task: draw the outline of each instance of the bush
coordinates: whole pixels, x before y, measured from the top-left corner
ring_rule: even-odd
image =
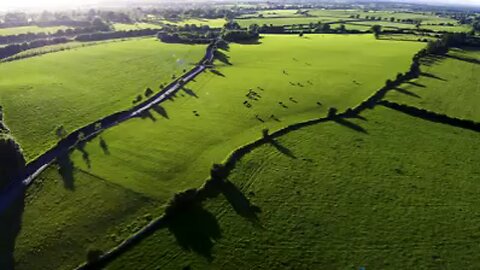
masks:
[[[26,162],[23,155],[22,151],[19,145],[15,142],[13,138],[7,135],[0,135],[0,189],[2,189],[13,181],[19,181],[23,180],[24,173]]]
[[[175,194],[168,204],[165,210],[165,213],[166,217],[171,217],[192,207],[197,203],[197,197],[198,193],[197,189],[192,189],[176,194]]]

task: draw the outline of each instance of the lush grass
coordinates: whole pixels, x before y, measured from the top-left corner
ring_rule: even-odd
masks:
[[[260,18],[242,19],[238,19],[235,21],[243,27],[247,27],[252,24],[257,24],[261,26],[265,24],[269,25],[271,24],[276,26],[279,25],[303,24],[316,23],[320,22],[325,23],[339,21],[339,18],[325,17],[300,17],[282,18],[278,18],[272,17],[274,18]]]
[[[475,269],[480,267],[478,256],[479,251],[478,214],[480,181],[479,133],[425,121],[380,107],[362,114],[367,120],[348,120],[365,129],[368,135],[333,122],[325,123],[293,132],[277,140],[278,144],[292,153],[296,158],[289,157],[271,145],[263,146],[244,157],[228,179],[234,184],[221,195],[206,202],[201,210],[194,210],[179,218],[167,229],[161,229],[112,263],[107,269],[151,269],[158,267],[165,269],[177,269],[188,266],[192,269],[308,269],[321,267],[327,269],[433,269]]]
[[[123,42],[116,42],[59,52],[7,63],[0,64],[0,72],[2,76],[0,83],[0,103],[4,109],[6,122],[15,137],[22,146],[29,160],[45,151],[57,141],[55,129],[62,124],[69,133],[77,128],[116,111],[131,107],[133,101],[138,94],[143,94],[147,86],[157,91],[160,84],[171,81],[172,74],[181,74],[184,69],[188,69],[202,57],[205,50],[204,46],[165,44],[152,38],[130,40]]]
[[[15,35],[19,34],[34,33],[53,33],[59,30],[65,30],[71,27],[63,26],[42,27],[36,26],[23,26],[21,27],[1,28],[0,29],[0,36]]]
[[[480,64],[452,58],[448,56],[445,58],[429,58],[422,66],[422,70],[427,73],[418,79],[408,83],[401,85],[397,91],[391,91],[386,98],[399,103],[407,104],[455,117],[474,120],[480,123],[480,107],[478,106],[480,98]],[[466,58],[474,58],[474,55],[479,55],[478,51],[474,52],[468,51],[454,51],[450,54]]]
[[[102,136],[109,148],[110,154],[105,156],[97,138],[84,149],[89,153],[91,169],[82,160],[82,156],[79,152],[72,158],[82,168],[138,192],[161,198],[168,198],[173,190],[183,187],[200,185],[207,176],[212,162],[219,162],[233,149],[258,137],[264,127],[275,129],[292,123],[325,115],[329,107],[336,107],[341,110],[357,105],[382,86],[385,80],[408,68],[412,54],[423,46],[423,44],[404,42],[377,41],[370,35],[314,35],[304,38],[293,36],[266,36],[260,45],[232,45],[229,55],[233,65],[220,65],[218,69],[222,76],[211,73],[202,75],[193,83],[187,85],[187,91],[182,91],[173,102],[168,102],[161,106],[168,118],[151,110],[153,121],[148,119],[135,119],[105,132]],[[257,101],[246,98],[250,88],[262,96]],[[242,104],[246,100],[251,104],[251,109]],[[256,115],[266,123],[258,121]],[[271,119],[272,114],[279,120]]]
[[[260,45],[232,45],[228,54],[232,65],[217,63],[217,69],[223,76],[209,72],[200,76],[175,98],[158,109],[164,116],[152,110],[150,118],[131,120],[102,133],[100,138],[94,139],[84,147],[83,152],[75,151],[71,158],[76,168],[86,171],[105,181],[153,199],[157,202],[158,210],[177,192],[201,185],[207,177],[212,163],[222,161],[232,149],[258,138],[263,128],[277,129],[288,124],[325,115],[329,107],[334,106],[341,110],[359,103],[383,85],[386,78],[394,77],[396,73],[407,69],[412,55],[421,48],[421,44],[405,42],[376,41],[371,35],[313,35],[305,38],[294,36],[266,36]],[[81,192],[82,181],[77,181],[75,176],[74,181],[76,188],[74,192],[82,201],[79,209],[71,209],[71,213],[82,213],[87,209],[97,207],[96,211],[106,211],[101,204],[89,199],[87,192]],[[50,223],[62,224],[61,220],[75,227],[76,221],[62,215],[51,217],[39,217],[37,222],[48,224],[54,228],[58,226]],[[54,253],[44,254],[43,261],[55,261],[69,253],[57,249]],[[61,246],[62,237],[45,239],[42,245]],[[44,183],[61,182],[62,176],[46,173]],[[250,87],[262,96],[257,101],[246,99]],[[39,198],[30,207],[32,212],[40,212],[43,199]],[[85,231],[62,231],[64,236],[72,237]],[[76,238],[74,245],[81,247],[86,246],[84,238]],[[85,216],[94,225],[98,216]],[[247,100],[252,104],[252,108],[246,108],[242,103]],[[254,115],[258,115],[267,122],[261,123]],[[36,231],[34,227],[29,227],[29,235]],[[280,122],[270,118],[273,113]],[[282,102],[288,108],[283,108],[278,102]],[[29,260],[26,254],[23,261]]]
[[[71,269],[87,260],[87,251],[97,249],[105,251],[110,249],[134,232],[143,226],[153,217],[160,214],[162,210],[155,207],[155,201],[142,195],[131,192],[104,180],[77,170],[72,172],[73,183],[52,180],[61,178],[55,168],[50,168],[29,188],[27,196],[21,231],[16,243],[15,257],[17,262],[16,269]],[[70,189],[66,189],[63,185],[74,186]]]
[[[430,29],[436,31],[458,32],[468,32],[472,30],[472,27],[469,25],[456,25],[452,26],[432,25],[423,25],[422,24],[421,29]]]
[[[187,19],[176,21],[163,20],[159,21],[159,22],[167,24],[182,25],[182,26],[186,24],[195,24],[198,26],[203,25],[207,25],[213,28],[219,28],[223,27],[227,20],[223,19],[200,19],[194,18],[196,19]]]
[[[157,29],[161,28],[161,26],[156,24],[146,23],[138,23],[130,24],[116,23],[112,25],[116,31],[138,30],[141,29]]]

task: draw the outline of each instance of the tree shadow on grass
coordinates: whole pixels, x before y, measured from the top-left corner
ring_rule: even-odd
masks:
[[[223,63],[227,65],[232,65],[232,64],[229,60],[229,56],[228,56],[224,53],[218,50],[217,49],[214,53],[215,59],[216,59]]]
[[[439,80],[442,81],[446,82],[449,81],[445,79],[431,73],[425,72],[421,72],[420,75],[426,77]]]
[[[409,81],[407,83],[414,86],[422,88],[426,88],[427,87],[423,84],[417,82]]]
[[[169,117],[167,111],[163,107],[158,104],[156,104],[152,106],[152,109],[156,112],[163,117],[167,119],[169,119]]]
[[[182,89],[187,95],[197,98],[199,98],[197,94],[191,89],[184,87],[182,87]]]
[[[349,128],[353,130],[361,133],[368,134],[368,132],[362,127],[352,122],[345,120],[347,119],[341,118],[337,118],[333,121],[345,127]]]
[[[251,204],[247,197],[231,182],[229,180],[225,180],[222,184],[221,191],[236,213],[245,218],[255,223],[259,222],[257,214],[261,213],[261,209],[257,206]]]
[[[168,223],[168,229],[175,237],[177,242],[183,249],[195,252],[206,258],[210,261],[213,259],[212,254],[212,249],[215,241],[221,237],[221,231],[218,222],[213,214],[203,208],[200,203],[195,203],[187,209],[175,215]]]
[[[89,155],[89,153],[85,150],[86,142],[84,141],[82,141],[78,143],[76,148],[78,151],[82,153],[82,158],[85,163],[90,170],[91,167],[91,161]]]
[[[210,72],[221,77],[225,77],[225,75],[219,71],[214,69],[210,69]]]
[[[415,93],[414,93],[403,88],[397,87],[396,87],[392,89],[394,89],[394,90],[403,94],[418,98],[422,98],[420,96]]]
[[[110,153],[108,145],[104,139],[104,138],[100,136],[99,139],[99,145],[103,151],[105,155],[110,155]]]
[[[281,153],[293,159],[297,159],[297,158],[291,150],[284,146],[280,143],[272,138],[269,138],[268,141],[268,143],[274,147]]]
[[[18,188],[21,188],[20,192],[15,192],[15,197],[10,207],[0,214],[0,269],[15,269],[15,262],[14,257],[15,243],[18,236],[21,230],[22,220],[25,205],[24,201],[25,195],[25,189],[23,185]]]
[[[143,119],[149,119],[153,122],[156,122],[157,120],[150,111],[151,110],[146,110],[144,111],[140,114],[140,117]],[[173,101],[173,98],[172,99]]]
[[[56,162],[58,166],[58,171],[61,177],[64,184],[64,187],[69,190],[73,190],[75,189],[74,182],[74,164],[70,157],[70,155],[68,151],[65,152],[56,157]]]

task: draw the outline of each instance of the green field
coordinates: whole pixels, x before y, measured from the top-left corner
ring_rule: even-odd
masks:
[[[33,186],[29,188],[25,201],[25,210],[23,217],[22,229],[16,243],[15,257],[17,262],[16,269],[71,269],[87,260],[87,251],[98,249],[104,251],[108,250],[117,245],[131,234],[148,223],[151,218],[163,212],[155,206],[159,203],[145,196],[124,189],[110,182],[77,170],[71,172],[72,183],[63,182],[56,168],[52,166],[38,178]]]
[[[138,23],[130,24],[117,23],[113,24],[113,26],[116,31],[126,31],[130,30],[149,29],[157,29],[161,28],[161,26],[156,24],[148,23]]]
[[[334,22],[343,20],[339,18],[325,17],[292,17],[290,18],[262,18],[242,19],[238,19],[235,21],[243,27],[248,27],[249,25],[256,24],[261,26],[265,24],[268,25],[272,24],[276,26],[281,25],[302,24],[319,23],[317,22],[325,23]],[[348,19],[343,19],[346,21]]]
[[[477,101],[480,100],[480,67],[479,62],[474,63],[463,60],[450,57],[450,55],[470,59],[480,56],[480,51],[454,51],[445,57],[437,58],[432,57],[424,62],[422,69],[425,74],[418,79],[402,85],[387,95],[387,99],[398,103],[407,104],[439,113],[443,113],[453,117],[468,119],[480,122],[480,108]]]
[[[36,26],[23,26],[21,27],[1,28],[0,29],[0,36],[15,35],[19,34],[34,33],[53,33],[59,30],[65,30],[71,27],[63,26],[42,27]]]
[[[157,91],[160,84],[170,82],[172,74],[180,75],[184,69],[189,69],[204,56],[205,46],[165,44],[151,38],[108,43],[54,53],[12,62],[0,64],[0,72],[2,76],[0,83],[0,100],[5,112],[5,121],[24,150],[27,158],[31,159],[45,151],[57,142],[55,131],[61,124],[69,132],[112,113],[132,106],[132,102],[138,94],[143,94],[147,86]]]
[[[478,133],[425,121],[382,107],[361,114],[366,119],[348,119],[349,125],[330,122],[313,126],[292,132],[278,139],[276,147],[268,144],[255,150],[240,161],[228,178],[231,183],[221,195],[204,203],[203,207],[189,211],[133,248],[111,264],[107,269],[179,269],[187,267],[191,269],[312,269],[320,265],[326,269],[403,269],[475,269],[479,267],[478,224],[480,218],[476,214],[479,204],[480,178]],[[364,128],[365,133],[357,131]]]
[[[292,123],[324,116],[329,107],[335,106],[340,110],[357,105],[382,86],[386,78],[393,78],[397,72],[407,70],[412,55],[422,47],[421,43],[384,41],[375,40],[372,35],[316,35],[309,37],[267,35],[259,45],[244,45],[232,44],[227,54],[232,65],[217,63],[217,74],[210,72],[199,76],[174,98],[151,111],[151,115],[142,119],[133,119],[102,133],[100,137],[91,141],[80,151],[75,151],[71,157],[72,167],[131,194],[136,194],[154,201],[157,211],[161,212],[165,203],[177,192],[202,185],[213,162],[220,162],[235,148],[259,137],[264,126],[274,130]],[[116,233],[116,227],[95,225],[100,222],[96,215],[89,216],[90,208],[100,212],[108,211],[110,203],[106,201],[105,208],[95,200],[90,200],[91,192],[82,179],[83,173],[78,176],[68,177],[46,172],[43,176],[44,182],[39,184],[38,195],[27,205],[32,213],[43,213],[42,217],[26,214],[21,239],[29,239],[28,244],[18,247],[23,262],[30,262],[28,250],[46,246],[62,246],[62,237],[72,239],[72,244],[80,250],[86,247],[85,238],[75,238],[76,235],[83,234],[85,227],[96,226]],[[71,183],[76,188],[71,192],[76,198],[72,200],[83,202],[76,208],[72,206],[69,212],[88,220],[88,226],[81,225],[79,230],[62,231],[62,236],[50,237],[46,239],[36,236],[39,230],[52,230],[64,222],[74,226],[77,221],[55,211],[41,211],[56,201],[41,199],[52,195],[48,188],[40,188],[47,183],[54,183],[61,189],[62,182]],[[46,264],[72,254],[57,249],[50,251],[42,249],[42,263]],[[262,96],[254,100],[245,98],[250,88]],[[103,238],[96,234],[86,241],[96,246]],[[84,252],[74,256],[70,261],[80,263],[85,256]],[[150,209],[148,203],[143,202],[135,206],[140,209]],[[243,103],[247,99],[253,107],[247,108]],[[67,200],[65,204],[76,204]],[[255,115],[266,122],[260,122]]]
[[[218,70],[222,76],[211,73],[203,75],[187,86],[187,91],[181,91],[174,101],[165,103],[161,108],[166,116],[159,115],[155,110],[151,111],[154,121],[148,119],[135,119],[105,132],[102,136],[111,149],[109,155],[105,155],[98,140],[94,140],[84,148],[89,153],[90,169],[83,159],[78,151],[72,158],[79,167],[137,192],[167,200],[178,187],[199,186],[207,176],[212,162],[219,162],[233,149],[256,138],[264,127],[275,129],[293,123],[325,115],[330,106],[342,110],[360,103],[383,85],[386,78],[393,78],[397,72],[407,69],[411,55],[425,45],[416,43],[376,41],[371,35],[336,36],[332,35],[314,35],[304,38],[293,36],[271,36],[263,37],[261,45],[232,45],[229,55],[233,65],[220,65]],[[251,88],[262,97],[251,101],[246,97]],[[242,103],[248,100],[252,107],[248,108]]]
[[[223,19],[195,19],[191,18],[193,19],[186,19],[177,21],[163,20],[159,21],[160,23],[169,24],[180,25],[182,26],[188,24],[195,24],[198,26],[203,25],[207,25],[213,28],[219,28],[223,27],[227,20]]]

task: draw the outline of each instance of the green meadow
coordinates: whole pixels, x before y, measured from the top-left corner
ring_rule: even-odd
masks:
[[[161,28],[161,26],[156,24],[148,23],[140,23],[128,24],[120,23],[116,23],[112,25],[116,31],[127,31],[131,30],[150,29],[157,29]]]
[[[202,25],[207,25],[213,28],[219,28],[223,27],[226,22],[226,20],[222,18],[220,19],[209,19],[193,18],[189,18],[191,19],[178,20],[180,21],[163,20],[159,21],[160,23],[169,24],[179,25],[183,26],[187,24],[195,24],[199,26]]]
[[[30,160],[47,150],[58,141],[55,131],[61,125],[69,132],[103,117],[117,111],[129,108],[137,95],[142,95],[147,87],[159,92],[159,84],[170,82],[173,74],[180,75],[184,69],[189,69],[202,58],[205,52],[205,46],[165,44],[153,38],[148,39],[135,39],[122,42],[101,43],[95,46],[82,47],[6,63],[0,63],[0,72],[2,76],[0,83],[0,100],[5,112],[5,121],[24,150],[26,157]]]
[[[170,100],[154,108],[142,118],[133,119],[107,130],[60,162],[60,169],[42,174],[44,181],[38,183],[38,192],[31,198],[28,207],[31,214],[23,216],[25,221],[20,239],[28,239],[29,243],[17,248],[22,255],[22,261],[27,262],[32,254],[27,252],[37,246],[63,246],[62,239],[68,235],[79,252],[74,256],[66,251],[45,249],[41,259],[44,264],[71,255],[69,262],[80,264],[84,260],[87,246],[96,246],[103,250],[113,241],[103,243],[103,234],[89,234],[88,239],[76,236],[95,226],[118,235],[125,232],[119,232],[115,224],[105,224],[95,215],[89,216],[92,208],[99,212],[107,211],[116,204],[115,200],[99,204],[95,198],[91,199],[91,189],[82,178],[88,175],[107,185],[116,187],[113,191],[137,198],[148,198],[143,201],[138,199],[135,208],[142,213],[137,217],[143,221],[143,215],[158,217],[166,203],[175,193],[202,185],[208,175],[212,163],[219,163],[234,149],[259,137],[263,128],[275,130],[292,123],[325,116],[330,106],[343,110],[358,104],[384,85],[386,79],[395,77],[397,72],[408,70],[412,55],[425,45],[418,43],[375,40],[372,35],[313,35],[308,37],[268,35],[261,39],[261,43],[248,45],[231,44],[229,51],[216,62],[215,69],[202,74]],[[55,207],[56,200],[41,199],[54,195],[55,189],[67,188],[74,201],[82,201],[74,208],[75,202],[66,201],[72,215],[82,217],[77,230],[69,231],[64,230],[47,238],[37,235],[39,231],[51,231],[65,223],[74,226],[78,221],[62,214],[62,210]],[[63,267],[71,264],[58,262]],[[43,211],[51,205],[52,211]],[[49,189],[41,186],[54,185]],[[139,228],[134,226],[130,233]]]
[[[420,78],[401,85],[389,93],[386,98],[391,101],[399,103],[406,104],[455,117],[472,120],[480,122],[480,108],[477,103],[480,98],[480,62],[477,58],[477,62],[469,60],[480,55],[478,51],[473,51],[453,50],[444,57],[431,57],[424,60],[421,68],[424,73]]]
[[[263,37],[261,45],[232,45],[228,54],[230,65],[218,62],[216,71],[201,75],[195,82],[189,84],[173,99],[150,111],[150,115],[142,119],[136,119],[104,132],[101,137],[109,147],[109,154],[105,155],[98,138],[85,146],[85,150],[89,155],[89,161],[84,163],[84,154],[77,151],[72,160],[81,168],[137,192],[168,200],[172,192],[181,187],[200,185],[207,176],[212,162],[220,162],[233,149],[258,137],[264,127],[274,130],[292,123],[324,116],[331,106],[341,111],[358,104],[384,85],[385,79],[395,77],[397,72],[408,69],[411,56],[422,47],[422,43],[376,41],[371,35],[336,36],[332,35],[314,35],[303,38],[295,36],[271,36]]]
[[[30,33],[53,33],[58,31],[59,30],[65,30],[71,27],[63,26],[42,27],[41,27],[33,25],[34,26],[9,27],[11,28],[0,28],[0,36],[14,35]]]
[[[348,119],[344,122],[327,122],[298,130],[276,139],[276,143],[263,145],[242,158],[231,173],[221,194],[185,212],[115,260],[106,269],[256,269],[311,269],[320,266],[326,269],[449,269],[474,269],[479,267],[478,224],[480,220],[476,213],[479,205],[480,175],[478,133],[422,120],[382,107],[362,113],[363,119]]]
[[[52,166],[44,172],[28,190],[25,202],[25,207],[21,232],[16,241],[16,249],[15,253],[16,269],[72,269],[87,260],[87,252],[97,250],[105,251],[114,247],[134,232],[145,225],[154,217],[163,213],[156,206],[158,202],[141,194],[135,193],[92,175],[78,170],[69,171],[71,181],[60,181],[61,177],[56,167]]]

